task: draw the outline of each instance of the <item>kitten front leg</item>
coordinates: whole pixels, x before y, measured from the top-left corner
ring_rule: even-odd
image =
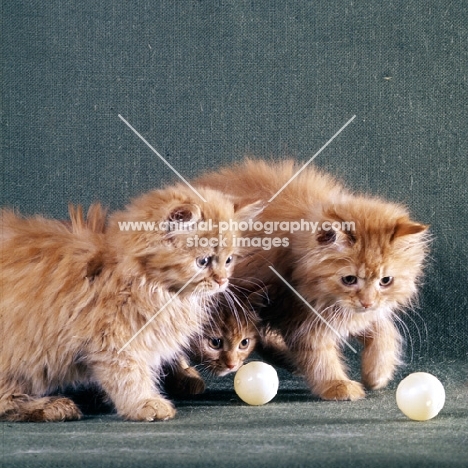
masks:
[[[191,395],[195,395],[203,393],[206,388],[205,383],[203,379],[195,368],[190,366],[184,357],[179,357],[171,367],[164,380],[165,388],[168,393],[178,396]]]
[[[384,320],[380,319],[370,330],[366,330],[366,333],[359,337],[360,341],[364,344],[361,366],[362,381],[366,388],[374,390],[384,388],[392,378],[396,367],[400,363],[401,345],[401,337],[394,323],[389,318]]]
[[[260,341],[256,344],[255,350],[265,361],[273,365],[283,368],[289,372],[297,374],[299,373],[295,365],[290,352],[283,339],[279,334],[269,331],[262,334]]]
[[[365,397],[365,393],[362,385],[358,382],[350,380],[346,373],[338,345],[336,336],[332,335],[330,331],[320,328],[309,334],[297,338],[289,345],[291,350],[292,356],[299,370],[304,376],[309,386],[314,394],[325,400],[349,400],[354,401]]]
[[[142,361],[127,353],[118,354],[112,356],[106,355],[100,357],[99,361],[93,364],[94,374],[97,380],[114,404],[119,415],[128,420],[139,421],[167,420],[173,418],[176,413],[173,404],[161,395],[154,382],[154,377],[147,363]]]

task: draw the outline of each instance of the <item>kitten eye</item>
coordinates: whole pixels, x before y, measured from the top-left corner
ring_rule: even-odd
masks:
[[[225,264],[227,265],[231,264],[233,260],[233,256],[231,256],[233,255],[229,256],[226,260]]]
[[[385,287],[386,287],[390,286],[393,282],[393,277],[389,276],[381,278],[380,283],[379,281],[380,286]]]
[[[250,340],[249,338],[246,338],[242,340],[239,346],[240,349],[245,349],[249,346]]]
[[[218,338],[210,338],[209,340],[209,344],[211,348],[215,349],[219,349],[222,348],[222,339]]]
[[[349,276],[342,277],[341,280],[343,284],[347,286],[351,286],[356,284],[358,279],[357,277],[352,275],[347,275]]]
[[[212,257],[206,256],[208,257],[200,257],[196,259],[196,263],[199,268],[205,268],[211,263]]]

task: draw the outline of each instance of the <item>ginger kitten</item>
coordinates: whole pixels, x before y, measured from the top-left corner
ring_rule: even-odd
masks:
[[[331,177],[310,166],[295,176],[300,168],[291,161],[276,163],[247,160],[242,163],[202,177],[195,183],[199,186],[221,190],[245,203],[251,200],[264,200],[265,206],[258,220],[264,222],[298,222],[302,220],[314,223],[316,230],[277,231],[270,235],[259,231],[247,233],[247,238],[277,236],[286,241],[281,246],[268,249],[252,246],[251,255],[237,265],[234,272],[237,284],[247,289],[252,278],[263,281],[271,293],[271,305],[258,311],[263,321],[283,337],[299,373],[303,375],[313,393],[324,399],[355,400],[365,397],[364,388],[377,389],[386,386],[401,358],[401,338],[396,325],[400,313],[413,306],[427,253],[427,226],[411,220],[405,207],[375,198],[353,195]],[[342,349],[348,337],[355,337],[363,343],[361,371],[362,384],[349,379],[343,359]],[[278,277],[277,272],[292,286],[305,302]],[[289,182],[281,192],[276,192]]]
[[[172,403],[162,396],[158,383],[163,363],[170,363],[200,330],[207,317],[210,298],[226,289],[236,254],[231,242],[234,232],[224,232],[227,243],[193,244],[194,239],[218,239],[220,234],[216,226],[220,220],[244,219],[253,215],[256,208],[249,206],[239,209],[219,193],[209,189],[200,191],[207,202],[203,203],[186,185],[152,191],[137,198],[124,210],[112,214],[106,225],[104,211],[97,205],[91,206],[86,222],[80,209],[70,209],[71,224],[39,217],[23,218],[8,209],[1,212],[0,272],[1,276],[0,312],[1,322],[0,397],[0,419],[15,421],[51,421],[80,419],[80,409],[68,398],[49,396],[53,392],[71,386],[90,383],[99,385],[122,418],[130,420],[152,421],[172,418],[176,414]],[[124,228],[127,222],[161,222],[159,230]],[[212,227],[199,227],[199,222],[213,220]],[[182,229],[180,223],[186,223],[191,229]]]

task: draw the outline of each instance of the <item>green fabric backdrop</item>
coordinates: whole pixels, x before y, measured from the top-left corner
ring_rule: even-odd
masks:
[[[252,154],[261,157],[309,159],[353,114],[356,118],[315,160],[317,165],[343,179],[351,188],[406,203],[417,220],[430,224],[435,239],[418,310],[406,319],[411,337],[407,360],[414,365],[425,361],[441,367],[468,359],[467,283],[468,262],[467,159],[468,4],[464,1],[432,0],[294,1],[280,0],[82,0],[2,0],[2,78],[1,205],[15,206],[26,214],[39,213],[65,218],[68,202],[87,204],[99,200],[113,209],[123,206],[132,196],[178,179],[118,117],[120,113],[187,179]]]

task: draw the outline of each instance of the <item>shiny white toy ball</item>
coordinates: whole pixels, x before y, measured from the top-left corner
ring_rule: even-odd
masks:
[[[267,403],[272,400],[278,391],[279,381],[276,370],[271,365],[258,361],[254,361],[242,366],[236,373],[234,381],[234,389],[238,396],[245,402],[250,405],[262,405]]]
[[[417,372],[409,375],[401,381],[397,388],[396,395],[397,405],[402,412],[411,419],[419,421],[429,420],[437,415],[443,407],[445,402],[445,391],[441,382],[434,376],[428,373],[422,372]]]

